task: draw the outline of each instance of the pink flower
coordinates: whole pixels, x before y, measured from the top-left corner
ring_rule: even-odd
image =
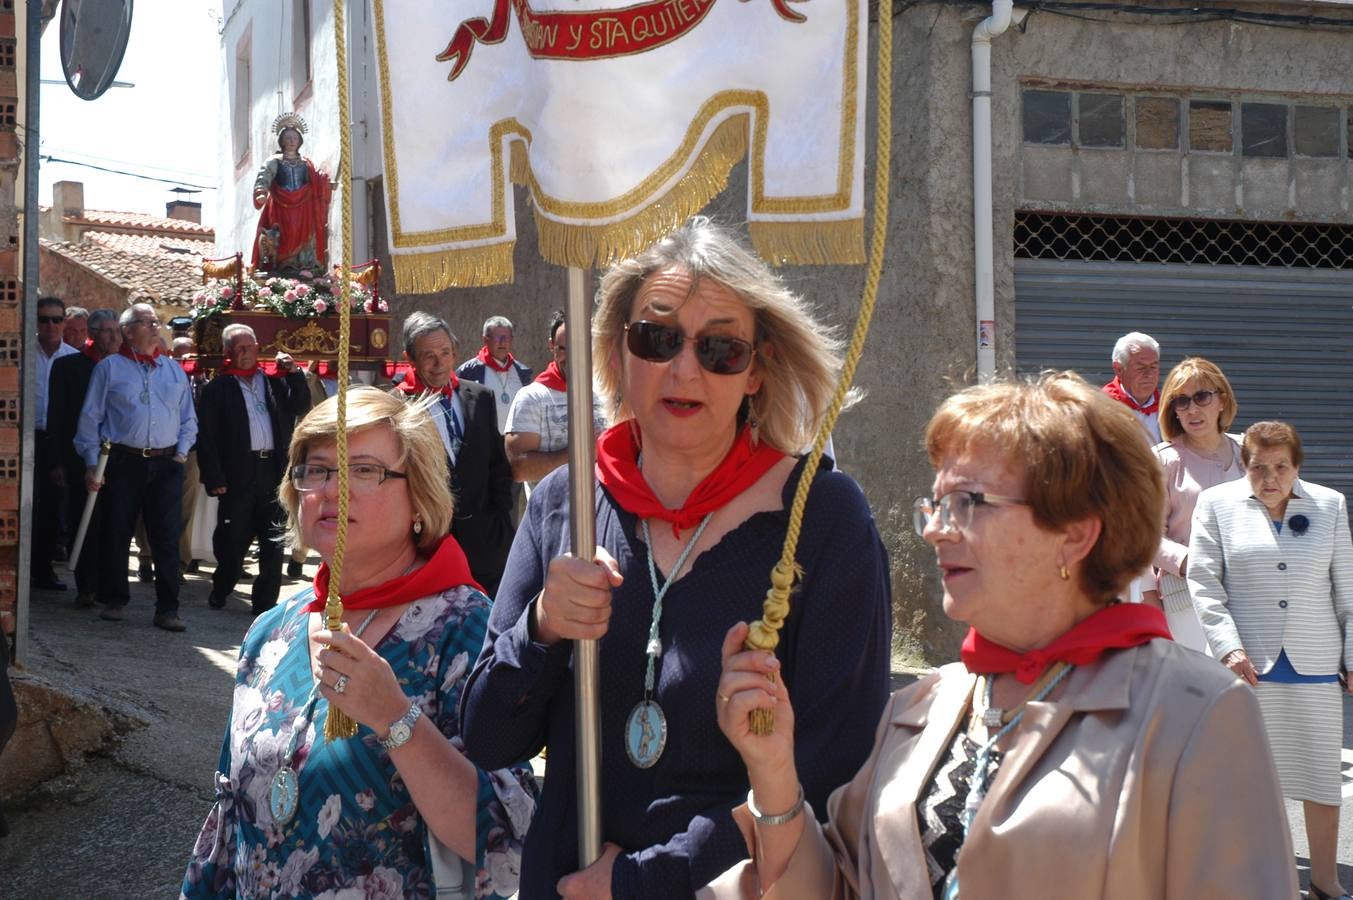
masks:
[[[230,299],[234,294],[234,289],[228,285],[222,287],[221,292],[221,297],[224,299]]]
[[[378,301],[378,308],[380,312],[384,313],[389,311],[388,304],[383,300]]]
[[[372,300],[368,299],[363,303],[363,309],[365,313],[370,314],[374,312],[374,306]]]
[[[313,304],[316,314],[322,314],[328,310],[328,304],[322,299],[316,299]]]
[[[303,298],[311,292],[311,288],[304,284],[298,284],[295,289],[296,296]]]
[[[313,273],[309,270],[300,270],[298,274],[300,278],[309,279],[313,277]]]
[[[284,297],[287,301],[294,301],[298,299],[298,294],[296,290],[289,290],[285,292]]]

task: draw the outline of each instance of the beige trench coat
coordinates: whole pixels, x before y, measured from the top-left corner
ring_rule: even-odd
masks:
[[[1106,655],[1099,663],[1074,670],[1059,701],[1030,704],[979,811],[960,856],[959,879],[964,900],[992,898],[1101,898],[1121,900],[1218,898],[1272,900],[1299,896],[1288,824],[1258,705],[1251,689],[1213,660],[1162,639]],[[914,810],[931,774],[965,720],[976,678],[954,663],[896,694],[885,711],[872,754],[851,782],[835,791],[828,800],[829,824],[820,827],[811,816],[787,871],[763,896],[783,900],[865,897],[928,900],[933,896]],[[731,869],[699,894],[703,898],[761,897],[752,862]],[[755,859],[754,831],[744,805],[735,812]]]

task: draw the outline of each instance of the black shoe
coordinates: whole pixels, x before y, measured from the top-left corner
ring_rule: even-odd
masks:
[[[186,626],[175,613],[156,613],[153,619],[153,623],[155,627],[172,632],[182,632],[186,631]]]
[[[105,606],[100,613],[100,618],[107,621],[112,621],[119,622],[125,620],[125,611],[123,607],[119,606]]]
[[[40,590],[51,591],[58,591],[63,592],[67,590],[67,584],[61,581],[53,574],[50,574],[45,576],[32,578],[30,582],[32,588]]]
[[[200,560],[196,559],[190,559],[184,567],[184,573],[193,574],[200,572]]]
[[[289,578],[304,578],[303,564],[299,562],[291,561],[287,565],[286,573]]]
[[[215,592],[209,594],[207,602],[209,607],[216,610],[223,609],[226,604],[226,598],[218,596]]]
[[[138,571],[138,579],[140,582],[147,583],[153,582],[154,578],[154,571],[151,564],[140,564]]]

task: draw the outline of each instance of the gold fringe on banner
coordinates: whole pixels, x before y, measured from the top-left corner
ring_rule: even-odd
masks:
[[[751,221],[748,226],[751,240],[758,254],[771,265],[855,265],[865,263],[864,246],[864,223],[862,218],[854,220],[781,222]]]
[[[641,252],[702,209],[725,188],[732,168],[747,155],[748,114],[738,114],[718,125],[687,171],[667,193],[624,220],[602,225],[584,225],[558,222],[547,218],[538,210],[535,216],[540,252],[547,261],[558,265],[585,268],[605,265]],[[517,157],[514,151],[512,165],[514,181],[517,176]]]
[[[478,287],[508,283],[513,280],[513,252],[515,241],[461,249],[432,251],[420,253],[394,255],[392,261],[397,291],[402,294],[423,294],[434,293],[450,287]]]

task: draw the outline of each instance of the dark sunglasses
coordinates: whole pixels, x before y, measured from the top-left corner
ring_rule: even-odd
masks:
[[[1180,395],[1173,398],[1171,402],[1172,408],[1177,411],[1187,409],[1191,404],[1200,407],[1205,407],[1210,405],[1216,397],[1218,392],[1214,390],[1200,390],[1191,395]]]
[[[65,321],[65,317],[47,316],[40,315],[37,317],[40,324],[60,324]]]
[[[626,324],[626,346],[631,353],[640,359],[651,362],[666,362],[675,358],[688,338],[677,328],[650,321],[639,321]],[[750,342],[735,337],[716,335],[705,335],[693,339],[697,361],[705,370],[715,374],[732,375],[745,371],[750,364],[755,348]]]

